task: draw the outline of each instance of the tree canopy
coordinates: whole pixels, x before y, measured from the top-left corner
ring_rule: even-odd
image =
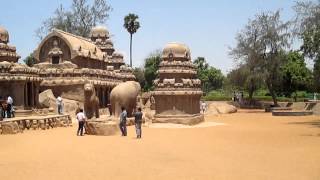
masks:
[[[54,28],[58,29],[74,34],[85,37],[88,37],[91,30],[96,25],[105,23],[109,16],[109,12],[113,9],[108,5],[106,0],[95,0],[90,5],[88,0],[73,0],[70,9],[65,9],[61,4],[59,8],[57,8],[54,13],[53,16],[44,21],[41,26],[36,31],[36,35],[40,40],[44,38]]]
[[[280,16],[280,10],[275,12],[261,13],[257,14],[253,20],[249,20],[248,24],[244,28],[237,36],[237,46],[231,50],[231,54],[241,63],[246,65],[249,69],[250,73],[256,75],[261,74],[266,85],[273,99],[275,105],[277,104],[276,91],[276,87],[279,80],[280,67],[282,64],[281,54],[285,49],[289,47],[289,43],[290,33],[288,31],[290,27],[290,23],[281,21]]]
[[[209,65],[206,61],[204,57],[197,57],[193,62],[194,66],[195,64],[197,68],[197,76],[201,81],[202,89],[204,92],[208,92],[212,90],[221,89],[223,85],[224,78],[225,78],[221,71],[221,70],[215,68]]]

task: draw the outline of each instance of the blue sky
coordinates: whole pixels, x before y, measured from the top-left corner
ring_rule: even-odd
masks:
[[[225,73],[232,69],[234,65],[232,58],[228,56],[228,49],[236,44],[234,38],[237,32],[241,30],[247,22],[249,18],[253,18],[256,13],[263,11],[273,11],[278,9],[282,9],[282,19],[287,20],[293,17],[294,13],[291,7],[295,4],[295,0],[243,0],[239,1],[233,0],[199,0],[195,1],[179,0],[108,0],[113,9],[108,20],[105,24],[113,36],[112,38],[116,49],[124,54],[128,64],[129,46],[129,35],[123,27],[123,17],[131,12],[138,14],[140,18],[141,28],[134,36],[133,47],[133,62],[134,66],[139,66],[143,65],[143,59],[154,50],[163,48],[167,42],[179,42],[187,44],[191,48],[192,58],[202,56],[206,58],[210,65],[220,69]],[[15,45],[19,54],[24,58],[36,48],[39,42],[35,35],[35,31],[41,24],[41,22],[51,16],[56,8],[61,4],[68,8],[71,4],[71,0],[30,0],[26,1],[10,0],[0,0],[1,8],[0,25],[8,29],[10,36],[10,44]]]

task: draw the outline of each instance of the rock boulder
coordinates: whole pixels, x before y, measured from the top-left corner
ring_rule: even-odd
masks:
[[[235,106],[227,104],[228,103],[222,102],[212,102],[214,103],[210,103],[206,112],[206,114],[214,115],[221,114],[226,114],[235,113],[237,112],[237,108]]]
[[[107,136],[116,135],[119,130],[118,124],[116,122],[110,121],[98,121],[90,120],[88,121],[87,121],[85,126],[86,132],[86,133],[90,135]]]

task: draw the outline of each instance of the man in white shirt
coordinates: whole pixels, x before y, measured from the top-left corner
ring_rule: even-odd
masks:
[[[63,105],[63,101],[61,97],[59,96],[58,95],[57,102],[58,110],[58,114],[63,114],[63,109],[62,111]]]
[[[84,126],[86,119],[86,117],[83,112],[83,109],[79,109],[81,110],[77,113],[76,118],[78,122],[79,126],[78,125],[77,136],[83,136],[83,132]]]
[[[11,96],[8,96],[7,99],[7,117],[10,118],[12,117],[12,110],[13,106],[12,108],[13,102],[13,100]]]

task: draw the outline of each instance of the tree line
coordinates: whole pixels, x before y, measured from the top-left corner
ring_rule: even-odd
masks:
[[[193,60],[197,68],[197,76],[202,82],[202,89],[206,94],[213,90],[217,90],[221,89],[229,91],[246,91],[248,94],[248,99],[252,100],[255,92],[260,89],[265,89],[269,92],[266,94],[271,96],[274,104],[278,104],[277,97],[282,96],[296,99],[298,91],[319,92],[320,90],[320,1],[316,2],[310,1],[305,1],[301,2],[297,2],[293,8],[295,11],[295,17],[288,21],[281,20],[281,11],[269,12],[262,12],[255,15],[254,18],[248,20],[248,22],[236,36],[236,45],[230,48],[229,54],[235,61],[236,67],[225,75],[218,69],[209,65],[204,57],[199,57]],[[137,78],[146,91],[154,89],[152,82],[157,76],[157,67],[160,61],[160,52],[156,51],[145,59],[144,67],[135,69],[135,73]],[[293,49],[292,44],[300,40],[302,43],[298,49]],[[313,67],[308,68],[307,62],[313,62]]]
[[[256,14],[253,18],[248,20],[247,24],[237,33],[235,38],[236,42],[235,46],[230,48],[229,54],[235,62],[236,67],[225,75],[218,69],[209,65],[205,57],[198,57],[192,61],[197,68],[197,76],[202,82],[202,89],[206,94],[214,90],[233,91],[238,90],[247,92],[249,100],[252,100],[256,91],[260,89],[265,89],[272,98],[275,104],[277,104],[277,97],[281,96],[290,97],[297,97],[297,91],[320,92],[320,1],[299,1],[293,7],[295,14],[290,21],[283,21],[281,18],[281,11],[269,12],[263,12]],[[91,4],[86,0],[73,0],[70,8],[66,9],[61,6],[57,8],[52,17],[45,20],[36,32],[37,37],[41,39],[54,28],[57,28],[81,36],[88,37],[91,28],[98,24],[102,24],[106,22],[112,9],[105,0],[94,0]],[[144,90],[147,91],[154,89],[153,81],[157,76],[157,72],[161,57],[161,52],[158,50],[149,55],[144,61],[143,67],[134,68],[134,73]],[[130,64],[132,67],[132,36],[141,27],[136,14],[128,14],[124,19],[124,26],[130,35]],[[25,59],[26,64],[31,66],[35,62],[31,55]],[[295,50],[293,47],[294,42],[301,42],[301,46]],[[311,67],[307,67],[308,62],[313,62]]]

